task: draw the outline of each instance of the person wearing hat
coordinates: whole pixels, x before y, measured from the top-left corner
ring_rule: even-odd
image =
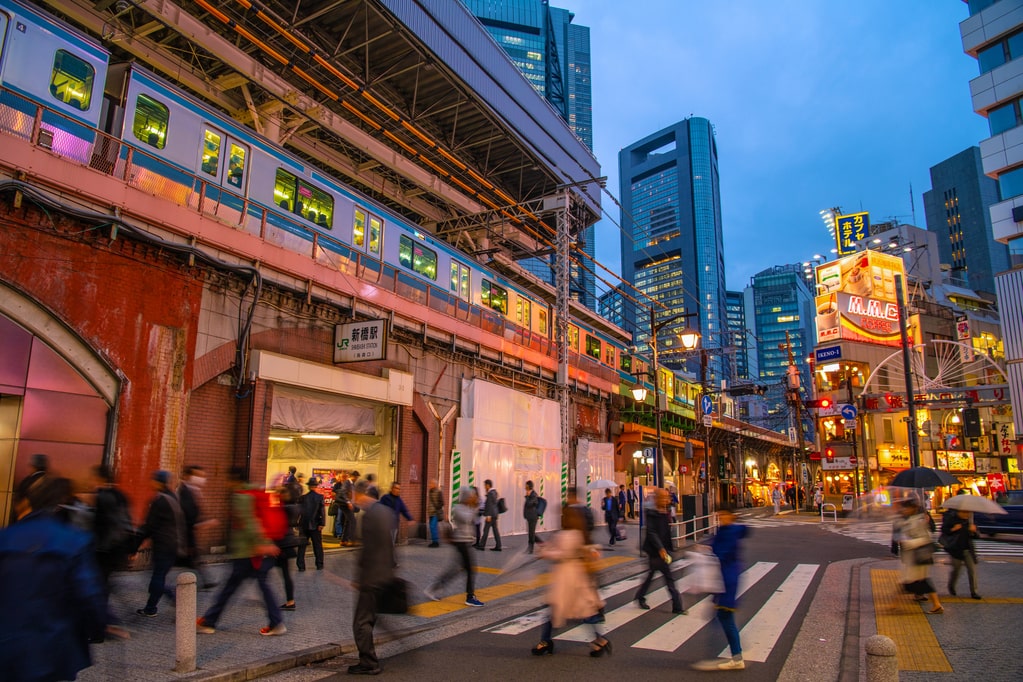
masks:
[[[150,539],[152,547],[152,573],[148,589],[148,601],[144,607],[136,610],[137,614],[146,617],[155,617],[158,612],[158,604],[164,593],[173,600],[173,593],[165,584],[168,573],[177,561],[187,556],[187,546],[184,514],[176,497],[169,486],[171,479],[170,471],[158,470],[152,474],[152,486],[156,494],[150,504],[145,522],[138,532],[135,547],[135,553],[146,539]]]
[[[324,554],[322,540],[322,529],[325,525],[324,496],[315,490],[319,485],[319,480],[314,476],[308,480],[308,491],[301,497],[301,513],[299,528],[304,540],[299,550],[296,563],[299,571],[306,571],[305,554],[308,545],[312,543],[316,569],[321,571],[324,567]]]
[[[30,463],[33,471],[22,479],[15,490],[14,498],[15,502],[11,509],[9,523],[12,523],[28,512],[29,506],[27,501],[31,490],[39,486],[46,480],[49,470],[49,460],[46,454],[36,453],[31,456]]]

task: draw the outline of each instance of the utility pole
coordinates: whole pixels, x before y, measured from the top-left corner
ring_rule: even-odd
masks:
[[[555,205],[560,201],[557,218],[555,273],[556,286],[555,327],[555,339],[558,355],[558,371],[557,378],[560,408],[562,462],[568,466],[568,484],[574,486],[577,462],[574,451],[571,446],[570,391],[568,372],[569,364],[568,332],[569,324],[570,272],[569,256],[571,233],[571,193],[569,187],[564,187],[560,197],[554,197]],[[566,489],[564,480],[561,489]]]
[[[794,510],[798,514],[800,503],[800,493],[802,487],[798,478],[799,474],[797,470],[797,451],[801,460],[805,449],[804,438],[802,424],[802,401],[800,395],[800,375],[792,349],[789,331],[785,331],[786,340],[785,344],[779,344],[778,349],[787,351],[789,363],[787,370],[787,391],[790,403],[794,411],[797,437],[798,450],[793,453],[792,460],[793,483],[796,490]],[[804,501],[806,491],[803,491]]]
[[[908,338],[907,323],[907,312],[903,287],[903,276],[896,273],[894,277],[895,284],[899,319],[901,347],[906,387],[906,402],[908,410],[907,432],[911,467],[920,467],[915,398],[915,393],[913,383],[913,373],[910,342]]]

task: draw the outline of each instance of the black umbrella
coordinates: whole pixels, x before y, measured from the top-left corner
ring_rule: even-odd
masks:
[[[960,482],[956,477],[946,472],[928,467],[918,466],[899,472],[892,480],[890,485],[899,487],[914,488],[932,488],[959,484]]]

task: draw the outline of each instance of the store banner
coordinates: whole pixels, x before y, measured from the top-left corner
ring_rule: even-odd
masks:
[[[901,342],[895,275],[905,276],[902,259],[890,255],[869,251],[818,266],[816,272],[819,295],[815,298],[817,337],[818,344],[847,340],[890,346],[899,346]]]

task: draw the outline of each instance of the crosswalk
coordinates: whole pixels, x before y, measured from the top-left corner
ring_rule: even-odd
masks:
[[[886,547],[890,547],[892,535],[892,524],[888,520],[878,522],[867,522],[847,524],[825,524],[825,528],[830,531],[866,542],[877,544]],[[978,556],[990,559],[997,558],[1023,557],[1023,543],[986,539],[982,537],[974,541]]]
[[[616,645],[651,651],[674,652],[696,636],[717,617],[712,595],[704,595],[693,605],[690,601],[694,596],[687,593],[688,613],[676,615],[662,623],[665,614],[657,612],[657,607],[668,602],[671,597],[664,586],[645,595],[651,610],[640,609],[632,597],[642,580],[642,576],[633,576],[602,587],[599,594],[609,605],[601,631],[610,638],[614,638]],[[747,661],[766,662],[811,586],[821,566],[817,564],[797,564],[785,573],[776,562],[757,562],[744,571],[739,582],[739,595],[743,596],[755,587],[768,585],[768,590],[760,589],[758,593],[768,595],[742,628],[743,654]],[[546,610],[541,609],[488,628],[483,632],[501,635],[520,635],[539,627],[547,617]],[[554,637],[559,641],[586,642],[593,638],[590,626],[582,625],[564,631]],[[689,563],[683,560],[672,565],[679,591],[687,592],[689,577],[684,569]],[[623,594],[628,594],[627,602],[615,608],[610,608],[611,602],[620,602]],[[743,604],[742,612],[752,613],[750,604]],[[771,592],[770,584],[778,585]],[[721,655],[727,655],[727,646]]]

